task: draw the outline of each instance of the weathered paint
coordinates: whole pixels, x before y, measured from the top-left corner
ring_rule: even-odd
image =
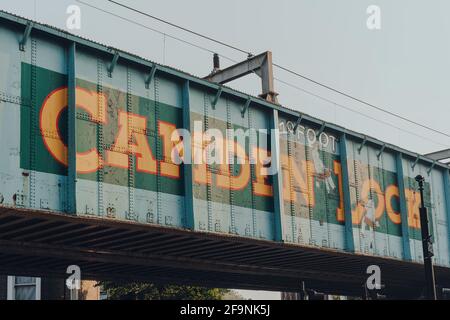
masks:
[[[300,124],[296,125],[299,113],[223,88],[219,98],[216,85],[163,66],[158,66],[122,52],[110,78],[108,70],[114,54],[103,47],[38,25],[22,51],[17,44],[26,22],[1,13],[0,34],[0,142],[4,149],[0,157],[0,201],[5,205],[43,209],[119,220],[243,236],[408,260],[421,261],[416,175],[425,175],[425,201],[429,211],[437,264],[449,267],[449,228],[448,169],[440,164],[429,170],[433,161],[423,158],[416,164],[412,153],[336,126],[304,115]],[[260,175],[256,164],[212,165],[179,165],[172,163],[169,152],[171,144],[170,135],[177,128],[193,128],[196,120],[203,120],[203,131],[216,128],[223,133],[228,129],[280,129],[280,137],[271,147],[280,165],[280,173],[268,179]],[[245,158],[258,154],[257,141],[248,136],[243,144],[237,147]]]

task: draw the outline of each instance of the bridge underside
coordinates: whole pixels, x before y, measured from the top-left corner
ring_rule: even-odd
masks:
[[[78,217],[23,209],[0,207],[0,274],[28,275],[54,277],[66,277],[66,268],[70,265],[80,265],[83,279],[107,280],[148,281],[159,283],[190,284],[212,287],[298,292],[301,281],[305,281],[307,287],[324,293],[361,296],[363,291],[363,285],[367,279],[366,270],[369,265],[375,264],[381,267],[382,282],[386,285],[385,293],[392,298],[418,298],[423,286],[423,265],[414,263],[307,247],[205,233],[194,232],[101,219],[94,217]],[[450,268],[435,267],[437,284],[443,287],[450,287]]]

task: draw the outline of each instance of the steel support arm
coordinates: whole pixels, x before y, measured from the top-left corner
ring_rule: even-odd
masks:
[[[220,84],[224,84],[232,81],[252,73],[255,73],[262,78],[262,93],[260,96],[265,99],[272,102],[277,102],[277,94],[274,89],[274,83],[272,59],[272,53],[269,51],[253,57],[250,57],[246,60],[222,70],[214,70],[213,73],[206,77],[207,80]]]

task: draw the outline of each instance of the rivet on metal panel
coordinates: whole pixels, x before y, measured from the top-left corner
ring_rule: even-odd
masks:
[[[109,218],[113,218],[112,219],[116,218],[116,208],[110,203],[109,203],[107,209],[106,207],[106,212],[107,214],[105,215]]]
[[[220,86],[212,102],[212,108],[215,109],[216,107],[216,105],[218,101],[219,100],[223,90],[222,86],[221,88]]]
[[[235,215],[236,217],[235,206],[235,201],[234,186],[233,179],[229,179],[229,193],[230,201],[231,229],[231,233],[236,234],[236,222]],[[226,99],[227,129],[228,130],[232,129],[232,120],[229,99]],[[228,156],[231,160],[234,157],[233,152],[233,145],[228,142],[227,147]],[[232,175],[235,169],[234,164],[235,163],[231,163],[228,165],[229,171]],[[232,141],[233,137],[229,136],[231,131],[227,131],[227,137],[228,141]]]
[[[358,149],[358,153],[361,153],[362,148],[364,147],[367,142],[367,138],[365,135],[364,138],[361,144]]]
[[[246,224],[245,232],[245,236],[251,236],[251,229],[249,224]]]
[[[148,205],[147,218],[147,223],[154,223],[154,216],[153,201],[147,201]]]
[[[212,177],[212,169],[210,164],[210,156],[207,152],[207,180],[208,182],[206,186],[207,198],[206,197],[207,207],[207,215],[208,231],[212,231],[212,189],[211,185]],[[204,96],[204,131],[206,132],[209,128],[209,96],[205,91]],[[202,222],[200,222],[200,230],[206,230],[206,225]],[[233,222],[233,216],[232,219]]]
[[[138,221],[138,215],[136,215],[134,205],[134,200],[135,196],[134,192],[135,188],[135,158],[132,154],[128,154],[128,200],[129,208],[128,213],[126,216],[128,220]],[[133,127],[133,123],[131,119],[130,115],[133,111],[132,87],[132,75],[130,69],[131,68],[127,68],[127,122],[129,128]],[[128,142],[128,150],[132,150],[132,143],[130,139]]]
[[[221,232],[221,225],[220,220],[216,220],[215,227],[215,232]]]
[[[13,198],[13,205],[19,207],[24,207],[25,205],[25,196],[22,191],[18,191],[13,195],[12,200]]]
[[[253,233],[253,237],[257,238],[257,231],[258,225],[257,221],[258,217],[256,209],[257,205],[256,204],[255,188],[253,183],[251,183],[251,195],[252,203]],[[250,134],[249,139],[249,151],[250,159],[256,159],[258,155],[254,154],[254,149],[257,145],[257,136]],[[254,122],[253,109],[248,109],[248,125],[249,129],[258,127]],[[251,173],[251,181],[256,181],[257,176],[256,169],[255,165],[250,165]]]
[[[379,160],[382,154],[383,154],[386,147],[386,143],[385,145],[384,143],[381,149],[377,155],[378,160]]]
[[[43,209],[47,210],[50,209],[49,206],[49,201],[45,199],[40,199],[40,208]]]
[[[315,233],[316,229],[314,226],[314,216],[313,207],[308,203],[306,203],[306,204],[308,211],[309,227],[311,232],[310,243],[310,244],[315,246],[317,242],[316,238],[314,237],[319,236],[319,233]],[[303,148],[305,149],[306,165],[306,172],[311,173],[313,172],[313,169],[311,168],[311,164],[313,160],[312,155],[312,149],[307,147],[306,144]],[[314,185],[314,181],[312,184],[308,178],[307,181],[307,194],[313,194]],[[297,185],[298,191],[298,192],[302,192],[302,190],[299,185],[298,187]],[[298,157],[294,157],[295,160]],[[301,231],[301,228],[297,229]]]
[[[295,225],[296,227],[295,218],[296,212],[295,208],[294,201],[291,201],[296,197],[295,193],[294,182],[293,174],[291,174],[293,171],[293,165],[292,163],[294,158],[292,152],[292,143],[289,130],[288,129],[287,144],[288,158],[289,186],[290,202],[289,200],[290,205],[291,227],[291,232],[292,232],[288,239],[292,239],[295,243],[296,235],[296,230]]]
[[[36,175],[37,151],[37,138],[39,130],[38,122],[37,107],[37,49],[37,43],[36,39],[32,39],[31,42],[31,100],[30,114],[31,116],[30,125],[31,128],[30,133],[30,159],[29,163],[30,167],[29,192],[29,206],[32,208],[36,208],[35,198],[36,192],[35,193],[36,183]]]
[[[157,205],[156,203],[157,211],[156,213],[157,217],[157,223],[161,225],[163,224],[163,214],[165,214],[162,209],[162,199],[161,195],[162,187],[161,176],[161,172],[159,171],[156,177],[156,195]],[[159,131],[158,124],[159,119],[160,121],[160,110],[161,106],[160,99],[160,82],[159,77],[154,77],[154,86],[155,108],[155,120],[156,118],[154,129],[155,133]],[[157,139],[156,142],[156,151],[155,151],[157,159],[162,159],[163,155],[162,154],[162,150],[161,139]]]
[[[173,217],[169,216],[166,216],[164,220],[165,220],[166,226],[170,226],[173,225]]]
[[[33,26],[34,25],[30,22],[28,22],[23,35],[19,43],[19,47],[20,51],[25,51],[25,47],[28,40],[30,36]]]
[[[85,214],[88,215],[93,215],[94,213],[94,209],[89,207],[87,204],[85,207]]]
[[[105,171],[99,156],[98,165],[100,169],[97,172],[97,190],[98,194],[97,201],[97,216],[103,216],[104,214],[103,184]],[[99,57],[97,60],[97,89],[98,99],[97,103],[98,107],[98,110],[102,110],[101,105],[102,101],[101,97],[103,93],[103,61]],[[104,130],[103,125],[97,122],[97,147],[98,151],[104,160],[105,153]],[[113,218],[115,218],[115,208],[114,210],[114,214]],[[109,214],[111,215],[111,211]]]

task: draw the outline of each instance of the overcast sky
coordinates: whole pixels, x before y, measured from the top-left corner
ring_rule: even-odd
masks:
[[[450,89],[450,20],[448,16],[450,5],[448,0],[421,1],[417,0],[343,0],[339,1],[327,0],[229,0],[225,1],[209,0],[166,0],[162,1],[142,0],[119,0],[123,3],[255,53],[272,50],[275,62],[328,85],[381,107],[444,132],[450,132]],[[0,0],[0,8],[24,16],[66,29],[66,8],[71,4],[79,4],[82,14],[82,28],[72,32],[170,66],[176,67],[199,76],[206,76],[212,70],[212,58],[211,54],[82,4],[74,0]],[[349,111],[281,83],[276,83],[280,103],[286,106],[400,146],[418,153],[426,153],[450,147],[450,139],[391,117],[275,68],[276,77],[354,110],[393,125],[388,125]],[[126,10],[104,0],[83,0],[94,5],[147,26],[194,43],[236,60],[246,59],[245,55],[202,39]],[[369,5],[378,5],[381,9],[381,30],[369,30],[366,25],[368,15],[366,11]],[[260,89],[259,81],[254,75],[231,85],[240,90],[257,95]],[[222,59],[222,67],[231,63]]]

